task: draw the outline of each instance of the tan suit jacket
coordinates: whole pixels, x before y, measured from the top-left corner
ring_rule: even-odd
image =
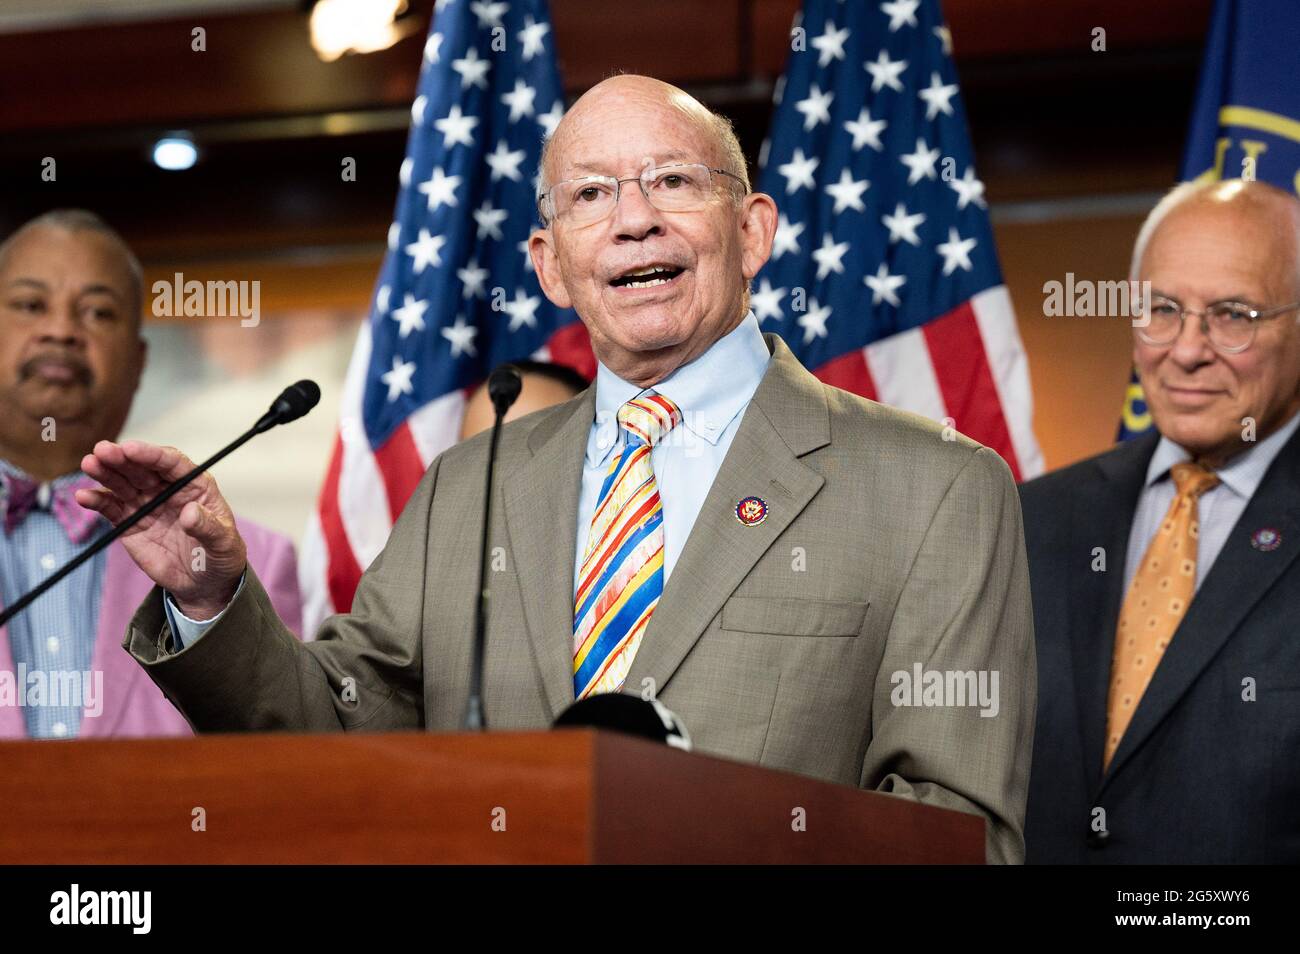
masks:
[[[1019,861],[1036,700],[1032,624],[1020,505],[1008,468],[995,453],[929,422],[824,385],[803,368],[778,337],[766,335],[773,357],[705,501],[632,665],[624,691],[650,690],[681,717],[699,751],[979,814],[985,817],[989,860]],[[301,643],[280,623],[254,573],[222,618],[201,639],[174,655],[159,590],[155,588],[133,619],[124,644],[199,731],[458,729],[466,706],[475,608],[487,434],[451,448],[433,462],[357,591],[352,613],[329,618],[313,642]],[[571,401],[510,423],[502,431],[490,545],[498,548],[485,660],[485,709],[490,728],[544,729],[572,700],[572,581],[581,467],[595,406],[594,387]],[[996,716],[972,704],[896,705],[921,700],[920,690],[902,692],[896,673],[998,673]],[[738,500],[754,494],[767,500],[770,515],[758,526],[743,525],[733,513]]]

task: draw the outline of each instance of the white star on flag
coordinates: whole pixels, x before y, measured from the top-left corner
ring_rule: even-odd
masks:
[[[443,147],[448,149],[457,144],[472,146],[473,142],[472,131],[479,121],[477,117],[463,115],[459,105],[453,104],[450,109],[447,117],[435,121],[434,125],[437,130],[443,134]]]
[[[413,393],[412,378],[416,369],[415,362],[403,362],[400,357],[394,356],[391,370],[381,375],[381,382],[389,387],[387,400],[391,402],[401,395]]]
[[[489,274],[489,270],[479,267],[476,259],[471,259],[464,268],[458,269],[456,274],[463,286],[462,293],[464,298],[477,297],[486,297],[485,282]]]
[[[918,23],[915,14],[921,0],[890,0],[881,4],[880,10],[890,17],[889,29],[892,34],[905,25],[916,27]]]
[[[937,252],[944,257],[943,276],[949,276],[958,266],[968,272],[973,268],[968,254],[976,245],[976,239],[961,239],[955,227],[949,227],[949,241],[938,245]]]
[[[843,44],[850,34],[848,28],[836,29],[833,23],[827,23],[825,32],[811,41],[814,48],[818,50],[819,54],[818,64],[820,68],[824,68],[833,60],[844,60]]]
[[[535,312],[540,304],[540,298],[536,296],[527,296],[523,289],[517,289],[515,299],[502,302],[502,309],[510,318],[509,331],[516,331],[524,325],[535,328],[536,324]]]
[[[428,300],[416,300],[411,293],[406,293],[403,305],[392,311],[392,318],[399,323],[399,336],[404,339],[413,331],[423,331],[425,327],[423,316],[428,306]]]
[[[426,96],[422,95],[418,95],[414,100],[412,105],[411,112],[412,121],[414,125],[418,126],[423,124],[425,111],[428,101]]]
[[[524,149],[510,151],[505,139],[498,141],[493,152],[484,157],[490,169],[490,181],[497,181],[502,178],[508,178],[513,181],[518,181],[522,179],[522,174],[519,167],[526,155]]]
[[[781,300],[787,292],[786,288],[774,289],[768,278],[762,278],[759,291],[751,292],[750,305],[760,323],[768,318],[779,320],[783,317],[779,305]]]
[[[523,45],[521,56],[525,62],[531,60],[534,55],[540,54],[543,50],[543,38],[550,29],[550,25],[546,23],[536,23],[531,16],[526,16],[525,21],[525,29],[516,35]]]
[[[822,92],[817,84],[813,84],[807,98],[798,102],[795,109],[804,114],[804,131],[810,131],[820,123],[830,123],[829,107],[834,97],[833,91]]]
[[[944,54],[950,56],[952,53],[952,39],[950,29],[945,25],[941,25],[933,29],[934,35],[939,38]]]
[[[931,82],[929,87],[918,91],[918,95],[926,104],[926,117],[927,121],[935,119],[939,112],[949,115],[954,115],[950,100],[958,91],[958,87],[955,83],[946,85],[942,83],[938,72],[932,72]]]
[[[799,235],[804,231],[805,227],[804,223],[796,223],[792,224],[784,213],[780,213],[777,230],[773,242],[773,258],[779,258],[787,252],[794,253],[799,253],[801,249],[798,240]]]
[[[918,138],[916,152],[902,155],[899,160],[909,168],[908,185],[915,185],[923,178],[935,179],[937,175],[935,165],[941,152],[936,148],[931,151],[926,145],[923,139]]]
[[[564,110],[562,104],[557,100],[547,113],[537,115],[536,120],[543,127],[545,139],[549,139],[554,133],[559,121],[563,116]]]
[[[450,343],[452,356],[456,357],[465,354],[472,356],[477,355],[473,343],[474,339],[479,329],[475,326],[466,324],[463,316],[458,315],[453,326],[441,328],[440,332]]]
[[[820,306],[815,298],[811,298],[808,303],[810,308],[798,318],[798,325],[805,330],[804,344],[808,344],[816,338],[826,337],[828,333],[826,324],[832,310],[829,306]]]
[[[426,196],[428,212],[433,212],[443,205],[454,206],[458,205],[455,191],[461,183],[461,176],[446,176],[441,166],[433,168],[429,179],[417,186],[417,190]]]
[[[509,4],[505,2],[472,2],[469,7],[478,20],[479,28],[503,28],[502,15],[509,10]]]
[[[869,180],[854,180],[850,171],[847,167],[842,170],[840,180],[836,183],[826,186],[824,191],[834,198],[833,214],[841,214],[847,207],[859,212],[865,211],[865,205],[860,197],[870,186]]]
[[[920,240],[915,229],[924,222],[927,217],[922,213],[918,213],[909,215],[904,203],[898,203],[894,213],[884,215],[882,220],[889,231],[889,243],[894,244],[901,240],[915,246],[920,246]]]
[[[486,75],[491,66],[491,60],[480,58],[475,47],[470,46],[464,58],[457,59],[452,61],[452,67],[461,77],[462,89],[467,89],[471,84],[485,90],[488,86]]]
[[[883,144],[879,136],[887,127],[887,120],[872,120],[868,108],[862,107],[857,120],[845,121],[844,128],[853,135],[852,147],[855,152],[861,149],[863,145],[870,145],[875,151],[883,151]]]
[[[864,67],[872,77],[871,91],[878,92],[886,86],[900,92],[904,90],[899,78],[908,65],[907,61],[903,60],[891,61],[886,50],[882,49],[876,61],[868,61],[864,63]]]
[[[521,79],[517,79],[513,90],[501,96],[501,101],[510,108],[509,121],[513,123],[526,116],[532,116],[534,112],[534,101],[536,94],[536,90]]]
[[[958,193],[957,210],[964,210],[972,201],[981,208],[987,207],[983,196],[985,188],[983,182],[974,177],[974,171],[973,166],[967,168],[965,175],[960,179],[951,180],[948,185]]]
[[[906,283],[906,277],[901,275],[890,275],[886,263],[882,262],[875,275],[866,275],[863,280],[873,293],[872,299],[873,305],[879,305],[882,301],[886,301],[895,307],[899,307],[901,303],[895,291]]]
[[[794,194],[800,187],[815,188],[813,173],[821,161],[816,157],[805,157],[802,149],[796,148],[790,162],[780,165],[777,170],[787,179],[787,194]]]
[[[485,199],[481,207],[473,212],[473,217],[477,225],[476,236],[481,240],[486,236],[499,241],[502,237],[500,226],[508,217],[508,211],[492,208],[490,199]]]
[[[424,48],[424,57],[425,61],[431,64],[436,64],[440,62],[440,48],[443,41],[443,37],[441,33],[430,33]]]
[[[818,267],[816,277],[819,281],[825,279],[830,272],[843,273],[844,269],[842,259],[849,247],[849,242],[834,243],[831,235],[828,231],[823,238],[823,242],[820,248],[813,250],[812,256]]]
[[[436,267],[442,264],[440,252],[447,239],[443,236],[434,236],[427,229],[421,228],[416,242],[405,246],[405,252],[413,258],[412,267],[415,274],[419,274],[429,265]]]

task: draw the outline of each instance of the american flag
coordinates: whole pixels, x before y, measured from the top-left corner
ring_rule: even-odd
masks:
[[[773,195],[781,213],[772,258],[757,277],[751,304],[764,329],[780,334],[803,363],[828,384],[941,421],[1002,454],[1018,481],[1038,474],[1044,465],[1031,428],[1031,397],[1027,363],[997,258],[982,182],[977,178],[947,30],[937,0],[888,0],[884,2],[806,1],[792,31],[789,64],[776,89],[774,121],[760,156],[760,190]]]
[[[424,55],[388,247],[366,321],[359,334],[346,379],[338,435],[300,562],[307,633],[333,612],[348,612],[360,575],[383,548],[393,524],[430,462],[457,439],[466,395],[500,362],[533,356],[564,362],[592,376],[595,368],[585,330],[572,312],[556,310],[543,296],[526,252],[526,240],[536,221],[535,180],[543,139],[554,131],[564,109],[546,0],[438,0]]]

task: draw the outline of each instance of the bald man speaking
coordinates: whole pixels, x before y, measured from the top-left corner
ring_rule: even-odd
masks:
[[[989,860],[1019,861],[1036,695],[1032,627],[1020,509],[1008,468],[996,454],[939,426],[820,384],[748,310],[749,283],[769,256],[778,217],[773,198],[750,191],[742,153],[728,123],[676,88],[646,77],[619,76],[595,86],[565,114],[543,156],[539,197],[543,223],[528,248],[545,294],[558,306],[577,309],[599,362],[596,384],[571,401],[514,421],[502,431],[489,542],[507,557],[493,577],[483,696],[492,728],[542,729],[577,698],[608,692],[652,693],[680,716],[701,751],[984,816]],[[436,458],[359,587],[351,612],[326,621],[314,642],[300,643],[276,618],[213,479],[202,477],[124,539],[130,552],[157,585],[133,619],[125,644],[199,731],[458,729],[467,702],[479,565],[469,543],[478,539],[488,441],[483,434]],[[78,498],[118,523],[191,463],[174,449],[104,442],[82,464],[103,486]],[[205,572],[190,569],[194,545],[209,553]]]

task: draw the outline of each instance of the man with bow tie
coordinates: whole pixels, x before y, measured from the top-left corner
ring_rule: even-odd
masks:
[[[0,605],[10,604],[85,550],[110,525],[75,501],[76,490],[96,485],[80,471],[80,460],[99,440],[116,439],[126,419],[145,364],[146,345],[140,334],[143,284],[139,261],[117,234],[90,212],[60,209],[25,224],[0,245]],[[189,734],[189,725],[123,651],[119,642],[132,612],[152,584],[117,543],[88,562],[0,630],[0,738],[58,738]],[[272,597],[283,619],[295,631],[300,628],[300,605],[292,543],[255,525],[241,523],[252,559],[269,574]]]

